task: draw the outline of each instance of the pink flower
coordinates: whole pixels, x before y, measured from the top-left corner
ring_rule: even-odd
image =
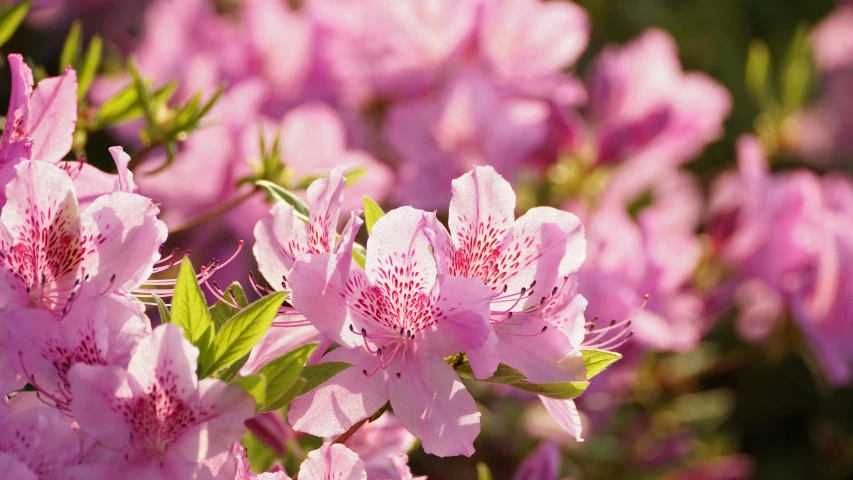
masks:
[[[413,448],[417,440],[393,414],[385,413],[373,422],[368,423],[363,426],[345,442],[346,446],[359,455],[365,464],[365,468],[369,478],[383,478],[396,479],[396,476],[406,477],[400,473],[400,456],[404,459],[402,465],[407,467],[406,453]]]
[[[585,98],[583,88],[575,78],[562,73],[575,63],[587,46],[590,30],[590,22],[584,10],[572,2],[543,2],[539,0],[496,0],[483,3],[482,19],[478,31],[478,52],[500,84],[524,93],[551,98],[559,104],[574,104]]]
[[[60,321],[47,310],[29,308],[15,310],[6,316],[5,325],[10,332],[10,349],[21,375],[38,389],[43,396],[53,401],[58,408],[67,412],[72,401],[68,373],[72,366],[79,363],[90,365],[113,365],[126,368],[134,347],[151,329],[149,321],[139,310],[138,306],[118,297],[101,297],[98,287],[86,285],[81,290],[67,314]]]
[[[382,201],[391,187],[392,179],[391,170],[367,152],[351,147],[348,140],[348,132],[342,116],[327,104],[316,102],[306,102],[287,112],[278,122],[266,119],[262,125],[263,133],[267,139],[267,145],[271,145],[276,132],[280,134],[280,157],[287,167],[289,177],[294,180],[314,176],[324,176],[329,170],[337,168],[352,172],[358,169],[366,169],[366,173],[352,185],[347,187],[350,197],[343,205],[345,212],[361,206],[361,195],[369,195],[377,201]],[[244,134],[244,147],[250,157],[258,157],[258,131],[252,130]]]
[[[299,478],[303,480],[325,480],[331,478],[343,480],[366,480],[367,476],[363,462],[358,455],[343,445],[327,443],[310,453],[300,467]]]
[[[158,210],[149,199],[138,195],[120,192],[102,196],[80,211],[71,179],[60,169],[50,163],[26,161],[15,167],[15,178],[6,186],[7,202],[0,215],[0,258],[3,276],[9,287],[3,289],[1,302],[6,308],[30,306],[49,310],[59,317],[63,314],[82,283],[100,284],[103,294],[115,292],[127,294],[138,288],[149,275],[159,255],[158,250],[166,236],[166,228],[156,217]]]
[[[253,249],[260,271],[275,290],[286,290],[288,277],[296,261],[304,255],[337,252],[351,244],[361,223],[353,213],[340,239],[336,241],[338,220],[343,198],[342,193],[346,179],[342,170],[332,170],[327,178],[318,179],[312,183],[307,192],[310,215],[306,223],[290,204],[279,202],[272,209],[272,219],[262,219],[255,226],[256,243]],[[241,370],[244,375],[255,372],[266,363],[299,346],[324,339],[322,335],[299,312],[284,307],[270,330],[253,349],[247,362]]]
[[[490,376],[501,362],[514,367],[534,383],[562,382],[584,380],[586,371],[579,351],[583,338],[585,299],[577,293],[576,272],[584,260],[586,247],[583,227],[574,215],[548,207],[536,207],[516,220],[514,216],[515,196],[511,186],[490,167],[477,167],[472,171],[453,181],[449,217],[450,234],[436,221],[428,231],[441,272],[483,280],[492,290],[491,319],[492,330],[488,340],[481,348],[468,352],[468,358],[475,374],[482,379]],[[580,440],[580,422],[573,402],[540,397],[560,425]]]
[[[12,89],[5,127],[0,142],[0,164],[13,164],[21,158],[38,160],[56,163],[63,159],[70,149],[77,116],[77,87],[76,72],[70,68],[66,69],[62,76],[44,79],[34,90],[32,72],[18,53],[7,56],[12,73]]]
[[[742,309],[739,319],[744,323],[743,330],[755,338],[768,331],[780,313],[780,305],[783,301],[808,338],[822,363],[831,382],[837,385],[848,383],[853,376],[853,361],[848,322],[853,280],[846,265],[853,260],[853,245],[850,240],[853,229],[853,186],[848,179],[838,176],[819,177],[810,171],[799,170],[771,176],[760,144],[754,137],[742,137],[738,144],[739,170],[720,177],[712,190],[709,227],[719,257],[735,271],[730,286],[735,301],[740,303],[755,290],[776,292],[766,308]],[[761,330],[749,329],[756,324]]]
[[[704,74],[683,72],[679,63],[675,42],[666,32],[654,29],[649,31],[623,47],[611,47],[603,51],[595,62],[588,79],[590,94],[588,113],[592,127],[597,163],[608,163],[630,159],[632,172],[646,172],[646,178],[651,178],[661,168],[681,164],[699,153],[706,144],[718,138],[722,133],[722,122],[731,109],[731,97],[723,87]]]
[[[0,461],[5,477],[25,480],[50,479],[68,480],[78,478],[119,478],[103,476],[110,472],[109,467],[98,465],[79,465],[85,453],[85,446],[78,432],[71,428],[66,418],[57,410],[41,406],[14,411],[4,404],[0,404]]]
[[[111,366],[77,364],[70,369],[69,376],[73,396],[71,410],[81,429],[114,452],[113,462],[124,466],[135,474],[171,478],[187,478],[200,469],[203,461],[224,451],[244,433],[243,422],[252,416],[255,402],[238,387],[213,379],[198,380],[195,372],[198,350],[184,338],[181,329],[169,323],[158,327],[139,343],[129,362],[127,369]]]
[[[379,0],[356,3],[333,0],[320,0],[309,3],[308,7],[319,32],[318,63],[327,71],[338,97],[348,104],[362,105],[378,96],[407,96],[424,90],[435,83],[451,61],[459,55],[471,38],[476,24],[479,0],[417,0],[406,2]]]
[[[508,177],[512,177],[521,163],[540,146],[546,137],[550,112],[548,102],[513,95],[497,85],[483,70],[471,67],[458,72],[453,78],[437,95],[420,97],[399,103],[390,109],[383,127],[385,137],[402,161],[396,196],[398,200],[425,208],[440,208],[447,204],[449,192],[447,186],[452,180],[477,165],[493,165],[497,171]]]
[[[472,398],[444,357],[480,347],[489,335],[488,304],[493,293],[479,281],[439,274],[422,230],[431,217],[426,212],[404,207],[390,212],[376,222],[367,245],[366,270],[351,265],[351,243],[336,254],[310,255],[297,262],[290,276],[294,306],[325,335],[342,346],[322,357],[327,361],[342,361],[353,365],[311,392],[294,400],[288,416],[295,429],[320,436],[341,434],[355,423],[370,416],[390,399],[394,412],[408,430],[421,439],[425,452],[446,456],[473,453],[473,441],[479,432],[479,413]]]
[[[518,469],[513,476],[513,480],[556,480],[559,478],[561,465],[561,454],[559,444],[549,441],[541,444],[527,457]]]

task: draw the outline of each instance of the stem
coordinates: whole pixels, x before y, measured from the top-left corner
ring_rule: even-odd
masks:
[[[366,424],[369,418],[365,418],[355,424],[348,430],[342,434],[334,440],[333,444],[339,443],[343,443],[351,437],[365,424]]]
[[[200,214],[169,230],[169,235],[185,231],[205,223],[229,211],[243,203],[259,191],[259,187],[255,187],[250,190],[242,194],[236,196],[225,202],[215,206]]]

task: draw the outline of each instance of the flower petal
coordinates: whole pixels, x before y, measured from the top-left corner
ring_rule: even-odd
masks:
[[[452,181],[452,198],[449,209],[448,224],[457,250],[454,274],[488,279],[491,275],[495,259],[506,242],[514,220],[515,194],[510,184],[491,167],[475,167],[472,171]]]
[[[401,377],[389,383],[388,390],[394,412],[410,432],[423,441],[424,452],[442,457],[460,455],[471,456],[474,452],[473,442],[480,432],[480,414],[472,397],[460,380],[453,368],[445,362],[443,358],[433,355],[424,356],[414,355],[406,361]]]
[[[492,290],[479,279],[441,275],[438,279],[438,285],[431,295],[431,315],[430,324],[418,336],[418,348],[425,347],[427,351],[443,357],[471,349],[475,349],[483,345],[492,330],[489,323],[490,311],[490,303],[494,294]]]
[[[298,347],[314,342],[320,341],[324,338],[316,328],[310,325],[302,327],[271,327],[254,348],[252,348],[248,361],[240,370],[240,375],[246,376],[255,373],[262,367],[271,361]],[[291,322],[296,321],[298,317],[288,316],[275,319]]]
[[[582,434],[582,425],[580,415],[573,400],[560,400],[542,396],[539,396],[540,400],[556,422],[565,430],[569,433],[578,441],[583,441]]]
[[[30,97],[26,126],[26,136],[33,140],[34,148],[32,159],[50,162],[59,162],[71,149],[77,117],[77,81],[76,72],[68,66],[61,76],[48,78],[40,81]]]
[[[164,391],[169,391],[173,386],[177,397],[187,401],[197,387],[198,383],[196,372],[199,350],[185,339],[181,328],[171,323],[159,325],[139,343],[130,360],[127,370],[139,384],[145,387],[152,385],[160,385]],[[167,384],[162,383],[164,378]]]
[[[139,195],[118,192],[98,198],[82,213],[83,231],[92,241],[94,253],[87,257],[84,266],[94,277],[104,282],[111,282],[113,289],[123,289],[127,292],[137,287],[151,275],[153,266],[159,258],[159,248],[166,239],[167,231],[165,224],[157,218],[159,210],[150,199]]]
[[[128,372],[118,367],[110,366],[92,366],[78,363],[71,368],[68,375],[71,386],[72,397],[71,412],[82,430],[109,448],[122,451],[131,445],[132,430],[122,414],[114,409],[116,398],[131,398],[140,388]]]
[[[336,480],[366,480],[367,476],[363,462],[357,454],[340,444],[325,444],[310,453],[300,467],[299,478],[305,480],[324,480],[332,478]]]
[[[387,402],[386,372],[381,369],[371,376],[365,376],[363,370],[373,371],[377,365],[377,358],[361,348],[352,350],[342,347],[329,353],[323,357],[323,361],[339,361],[349,363],[353,366],[339,373],[312,391],[293,400],[288,413],[288,419],[295,430],[322,437],[341,434],[357,422],[372,415]]]
[[[334,249],[336,231],[340,208],[343,198],[342,191],[346,180],[343,169],[334,169],[329,172],[329,177],[316,180],[310,185],[307,191],[308,202],[310,207],[310,212],[308,228],[308,244],[312,253],[330,252]]]

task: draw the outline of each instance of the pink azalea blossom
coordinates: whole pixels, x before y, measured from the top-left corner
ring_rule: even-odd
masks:
[[[224,451],[244,433],[243,422],[252,416],[255,406],[253,400],[238,387],[213,379],[198,380],[195,372],[198,350],[185,339],[182,330],[170,323],[158,327],[138,344],[127,367],[75,364],[68,374],[73,396],[71,410],[81,429],[96,439],[115,454],[112,461],[136,475],[148,475],[154,478],[189,478],[202,468],[202,462]]]
[[[662,168],[683,163],[698,154],[704,146],[722,135],[722,122],[731,109],[731,97],[723,87],[706,75],[692,72],[684,73],[679,62],[675,42],[667,32],[655,29],[647,32],[623,47],[611,47],[604,50],[596,60],[589,75],[588,82],[590,94],[588,112],[591,125],[590,147],[594,149],[596,163],[608,163],[630,159],[629,169],[635,174],[644,174],[649,179]]]
[[[515,220],[515,195],[511,186],[490,167],[477,167],[472,171],[453,181],[449,217],[450,234],[436,222],[429,231],[441,272],[483,280],[492,290],[491,309],[492,332],[483,347],[467,353],[474,373],[484,379],[494,372],[500,362],[514,367],[534,383],[584,381],[586,371],[579,351],[583,338],[585,299],[577,293],[576,272],[584,261],[586,246],[583,227],[574,215],[548,207],[537,207]],[[560,425],[580,439],[580,424],[574,402],[541,398]]]
[[[11,352],[17,359],[18,372],[61,410],[68,411],[71,400],[68,372],[74,364],[127,366],[131,353],[140,339],[150,332],[150,322],[139,311],[138,307],[118,297],[101,297],[98,287],[86,285],[80,290],[79,297],[61,321],[46,310],[30,308],[15,310],[6,316],[5,323],[10,332],[10,345],[16,349]]]
[[[105,292],[131,293],[148,278],[159,255],[158,250],[166,235],[166,228],[156,217],[158,210],[149,199],[138,195],[120,192],[102,196],[80,211],[71,179],[60,169],[46,162],[23,162],[15,167],[16,177],[5,187],[8,200],[0,215],[0,249],[4,274],[10,286],[3,291],[3,303],[7,308],[29,306],[47,309],[60,316],[82,283],[90,282],[101,285]]]
[[[363,426],[345,442],[346,446],[359,455],[364,462],[366,471],[369,478],[386,478],[396,480],[396,477],[407,478],[404,474],[400,473],[400,459],[405,459],[401,465],[407,468],[407,459],[405,454],[413,448],[417,440],[393,414],[385,413],[373,422],[368,423]]]
[[[64,480],[91,478],[121,478],[105,476],[111,472],[109,467],[101,465],[79,465],[85,453],[85,444],[78,433],[72,429],[67,420],[61,413],[54,409],[41,406],[12,412],[6,404],[0,404],[0,465],[6,478],[41,480],[55,479]]]
[[[483,61],[502,85],[524,93],[549,98],[562,105],[573,105],[585,99],[583,88],[575,77],[566,75],[562,72],[575,63],[587,46],[591,26],[587,15],[582,8],[569,1],[555,2],[544,2],[537,0],[496,0],[483,3],[482,19],[478,31],[478,52]]]
[[[476,24],[479,0],[417,0],[406,2],[378,0],[356,3],[337,0],[319,0],[308,3],[308,7],[319,32],[318,62],[325,70],[339,98],[349,104],[364,104],[379,96],[399,97],[421,92],[435,83],[451,61],[459,56],[471,38]]]
[[[539,445],[524,461],[513,476],[513,480],[556,480],[559,478],[561,466],[561,454],[559,445],[555,442],[546,441]]]
[[[398,103],[388,111],[383,130],[385,138],[403,162],[400,168],[400,181],[395,196],[400,201],[426,208],[440,208],[447,204],[449,192],[447,186],[452,180],[477,165],[493,165],[497,171],[509,178],[513,177],[520,163],[541,146],[546,137],[551,106],[545,101],[512,95],[505,89],[498,86],[482,69],[471,67],[460,71],[436,96],[420,97]]]
[[[351,242],[337,253],[310,255],[297,262],[290,276],[294,305],[324,335],[343,346],[323,356],[324,361],[342,361],[354,365],[292,403],[288,417],[296,430],[322,436],[338,435],[355,423],[370,416],[390,399],[394,412],[408,430],[421,439],[426,452],[444,456],[473,453],[473,441],[479,432],[479,413],[472,398],[444,357],[482,346],[489,334],[488,305],[493,292],[480,281],[439,274],[423,231],[432,215],[404,206],[390,212],[376,222],[367,245],[366,269],[351,265]]]
[[[853,5],[842,5],[818,24],[812,33],[811,38],[816,65],[821,76],[821,93],[815,104],[793,117],[793,123],[798,129],[795,140],[798,152],[811,162],[826,165],[853,155],[853,144],[850,140],[853,119],[853,52]]]
[[[340,444],[331,444],[327,443],[310,453],[300,467],[299,478],[303,480],[325,480],[331,478],[343,480],[367,480],[367,474],[365,470],[364,463],[355,452]]]
[[[719,178],[712,191],[709,227],[718,255],[734,272],[731,288],[737,303],[741,287],[775,292],[768,307],[742,310],[739,317],[747,334],[757,331],[753,339],[767,333],[780,315],[779,303],[784,302],[808,338],[822,363],[831,382],[841,384],[849,382],[853,375],[848,315],[853,282],[845,266],[853,259],[853,245],[850,241],[853,224],[850,220],[853,209],[853,186],[848,179],[838,176],[819,177],[805,169],[771,176],[761,145],[752,137],[742,137],[738,143],[739,169]]]
[[[262,219],[255,226],[256,243],[253,249],[260,271],[275,290],[286,290],[288,277],[296,261],[304,255],[337,252],[351,243],[361,223],[353,213],[340,239],[336,241],[338,219],[343,199],[342,193],[346,179],[342,170],[332,170],[327,178],[318,179],[312,183],[307,192],[310,214],[307,222],[288,204],[280,201],[272,208],[272,219]],[[240,371],[245,375],[253,373],[266,363],[299,346],[325,339],[298,311],[283,307],[281,314],[259,344],[254,347],[246,364]]]

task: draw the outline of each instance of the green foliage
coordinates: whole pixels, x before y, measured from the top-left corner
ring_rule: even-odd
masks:
[[[307,393],[333,377],[342,371],[352,366],[345,362],[326,362],[305,366],[302,371],[301,377],[305,379],[307,383],[302,390],[302,393]]]
[[[267,379],[266,401],[262,405],[261,411],[269,411],[276,410],[285,406],[296,396],[289,396],[300,375],[307,360],[316,347],[316,344],[310,344],[298,348],[266,364],[258,373]],[[297,394],[302,391],[308,380],[302,379]]]
[[[3,46],[12,36],[16,31],[26,16],[32,4],[32,0],[27,0],[17,4],[4,6],[0,11],[0,46]]]
[[[284,202],[292,206],[297,214],[301,216],[303,219],[307,220],[309,215],[309,209],[308,205],[289,190],[272,182],[265,180],[259,180],[254,183],[265,190],[269,196],[278,201]]]
[[[478,462],[476,466],[477,470],[477,480],[494,480],[490,470],[486,464],[482,462]]]
[[[258,408],[265,403],[267,387],[267,379],[262,375],[256,374],[253,375],[236,378],[230,382],[239,386],[248,393],[255,399]]]
[[[171,315],[169,310],[162,299],[156,294],[152,293],[151,295],[154,299],[157,306],[160,317],[161,323],[171,323]]]
[[[67,66],[72,66],[77,63],[81,51],[82,33],[82,27],[79,20],[75,20],[72,24],[63,46],[60,57],[58,69],[61,73]]]
[[[352,255],[354,260],[361,268],[365,268],[366,258],[366,251],[365,247],[355,242],[353,245]]]
[[[222,326],[242,309],[248,307],[248,300],[244,291],[240,283],[235,281],[223,292],[223,298],[229,302],[217,301],[210,309],[210,315],[216,331],[220,330]],[[235,305],[241,308],[235,308]]]
[[[144,112],[139,100],[139,95],[135,86],[130,85],[105,102],[97,112],[89,126],[89,131],[94,131],[135,120],[143,116]],[[178,88],[178,82],[171,82],[158,89],[153,91],[154,102],[165,104],[170,100]]]
[[[201,376],[204,377],[227,367],[250,352],[251,348],[262,338],[276,317],[279,308],[285,299],[287,292],[277,292],[260,299],[251,304],[228,320],[216,334],[213,340],[213,346],[208,355],[201,355],[200,360],[199,370]],[[212,320],[210,324],[212,330],[213,326]]]
[[[600,373],[611,364],[621,359],[622,355],[618,353],[609,351],[590,349],[585,349],[580,351],[583,357],[586,368],[586,378],[591,379]]]
[[[809,29],[802,24],[796,31],[790,42],[781,74],[780,85],[782,111],[786,116],[794,113],[803,108],[808,97],[814,74],[812,63],[811,45],[809,39]]]
[[[172,300],[171,322],[183,328],[185,337],[200,350],[200,360],[205,357],[212,345],[214,330],[206,301],[198,282],[192,265],[188,257],[185,257],[181,263]]]
[[[369,235],[370,234],[375,223],[378,220],[386,213],[380,208],[378,204],[367,196],[363,196],[365,224]]]
[[[517,370],[505,364],[500,364],[494,375],[488,379],[479,381],[493,384],[506,385],[526,392],[557,399],[572,399],[577,397],[585,391],[590,382],[585,381],[563,382],[555,382],[538,384],[532,383],[527,380],[526,376]],[[458,374],[465,378],[476,379],[469,364],[464,363],[456,367]]]

